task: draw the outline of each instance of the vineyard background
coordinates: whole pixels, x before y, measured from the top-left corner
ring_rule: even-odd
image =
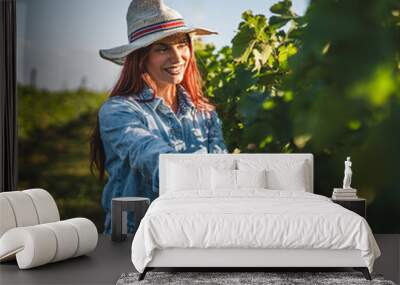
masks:
[[[285,153],[310,152],[315,156],[315,193],[330,196],[333,187],[341,186],[345,157],[351,155],[354,169],[353,184],[368,201],[368,220],[375,233],[400,233],[400,190],[397,182],[400,138],[399,132],[400,112],[400,3],[395,0],[364,0],[344,1],[326,0],[311,2],[304,16],[297,15],[291,10],[291,1],[281,1],[269,8],[274,16],[255,15],[250,11],[245,11],[231,44],[218,50],[199,41],[195,43],[198,63],[204,78],[204,92],[216,106],[223,123],[224,136],[229,152],[281,152]],[[82,87],[76,90],[53,91],[39,90],[33,86],[18,86],[19,189],[39,187],[49,190],[55,198],[63,218],[81,216],[91,218],[102,232],[103,215],[100,200],[103,185],[89,173],[89,135],[94,125],[98,108],[108,96],[106,92],[95,92]]]

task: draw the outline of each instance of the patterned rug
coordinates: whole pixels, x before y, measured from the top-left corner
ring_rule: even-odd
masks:
[[[231,285],[235,284],[239,285],[252,284],[285,285],[310,284],[326,284],[330,285],[363,284],[395,285],[393,281],[384,280],[382,276],[372,274],[372,281],[366,280],[361,272],[159,272],[149,271],[146,275],[144,280],[138,281],[139,273],[132,273],[122,274],[115,285],[154,284],[160,285],[167,284],[178,285],[191,284],[214,284]]]

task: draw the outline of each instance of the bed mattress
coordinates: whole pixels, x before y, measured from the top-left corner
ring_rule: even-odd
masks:
[[[211,193],[196,191],[173,192],[167,193],[154,200],[140,224],[132,244],[132,258],[133,266],[141,273],[153,258],[156,250],[171,249],[272,249],[310,249],[359,250],[366,266],[372,272],[374,260],[379,257],[380,252],[369,226],[364,218],[334,203],[328,198],[320,195],[304,192],[257,189],[243,189],[239,191],[221,191],[217,193]]]

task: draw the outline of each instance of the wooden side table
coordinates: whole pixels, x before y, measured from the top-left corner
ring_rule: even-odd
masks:
[[[150,204],[150,199],[142,197],[121,197],[117,198],[112,198],[112,233],[111,237],[112,241],[122,241],[126,239],[127,235],[127,212],[130,211],[134,213],[135,227],[134,234],[135,234],[142,218],[143,218]]]
[[[338,204],[344,207],[345,208],[350,210],[356,213],[366,219],[366,199],[362,198],[358,198],[356,199],[332,199],[333,202]]]

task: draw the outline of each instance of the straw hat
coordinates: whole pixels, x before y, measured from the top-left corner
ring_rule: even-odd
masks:
[[[132,0],[128,9],[126,18],[127,22],[128,44],[108,49],[103,49],[99,50],[100,56],[117,64],[122,65],[126,56],[137,49],[147,46],[161,39],[177,33],[189,33],[195,35],[202,35],[217,34],[217,33],[204,28],[198,28],[186,26],[184,19],[177,11],[165,5],[162,0]]]

